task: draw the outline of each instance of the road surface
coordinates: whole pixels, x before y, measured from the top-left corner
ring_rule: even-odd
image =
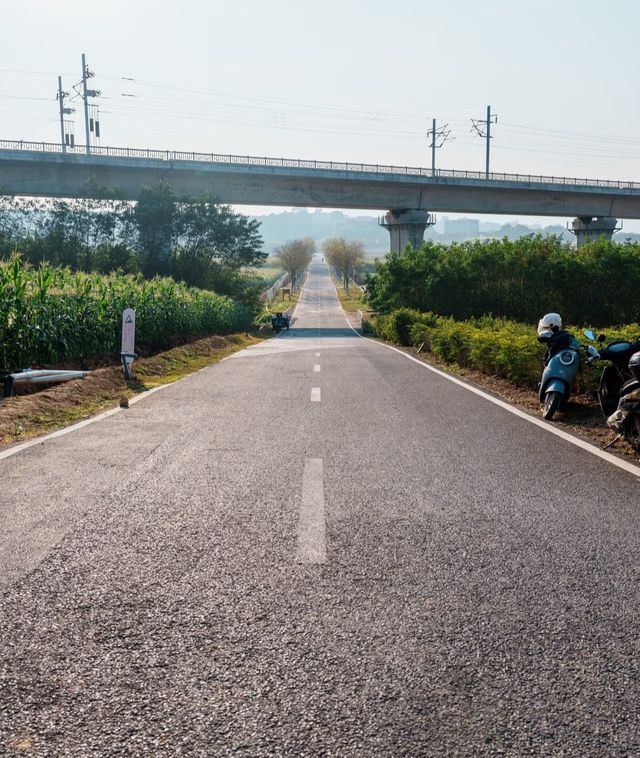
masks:
[[[315,259],[291,330],[185,379],[103,420],[22,451],[0,464],[0,754],[48,756],[425,756],[532,755],[628,756],[640,753],[639,481],[632,476],[353,331],[341,311],[325,265]]]

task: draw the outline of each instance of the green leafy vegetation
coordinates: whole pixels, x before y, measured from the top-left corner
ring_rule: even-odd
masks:
[[[214,333],[223,334],[246,329],[252,321],[253,311],[250,306],[221,295],[187,286],[170,278],[154,278],[146,281],[141,275],[108,274],[87,274],[43,263],[37,269],[27,265],[17,253],[6,263],[0,262],[0,368],[14,369],[33,364],[46,364],[81,360],[117,352],[119,348],[122,310],[128,307],[136,308],[137,343],[150,348],[167,347],[171,338]]]
[[[246,270],[261,266],[268,255],[263,251],[258,221],[245,217],[208,195],[195,198],[177,198],[168,185],[161,183],[154,186],[142,186],[138,202],[131,203],[118,200],[114,193],[103,189],[104,199],[53,200],[47,199],[0,198],[0,259],[7,259],[18,249],[24,260],[34,265],[46,262],[78,271],[108,273],[115,271],[142,275],[149,279],[155,276],[169,276],[188,285],[231,296],[259,310],[258,297],[265,284]]]
[[[548,311],[560,312],[567,323],[585,323],[597,326],[631,323],[640,319],[640,244],[622,244],[600,240],[576,250],[557,237],[530,236],[513,241],[509,240],[472,241],[447,245],[427,241],[418,249],[407,248],[404,253],[391,253],[376,263],[376,271],[367,277],[368,300],[372,308],[383,314],[406,307],[422,312],[427,311],[459,320],[478,318],[487,314],[534,324]]]
[[[537,340],[535,325],[522,323],[488,316],[462,321],[406,308],[401,308],[375,318],[372,323],[375,334],[387,340],[406,346],[422,347],[422,351],[431,353],[444,362],[502,377],[518,385],[537,389],[541,374],[544,349]],[[640,333],[640,324],[633,323],[607,331],[607,339],[635,339]],[[581,388],[585,391],[595,390],[599,373],[583,365],[581,376]],[[568,329],[581,339],[581,329],[569,325]]]
[[[349,293],[350,283],[356,276],[364,263],[364,254],[362,242],[356,241],[347,241],[341,238],[332,238],[324,241],[322,247],[324,255],[329,266],[333,271],[337,279],[342,283],[342,287],[347,294]]]

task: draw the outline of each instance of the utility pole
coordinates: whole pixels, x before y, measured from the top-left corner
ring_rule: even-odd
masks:
[[[86,145],[86,151],[88,155],[90,152],[90,129],[89,108],[88,97],[98,97],[102,94],[99,90],[87,89],[87,80],[95,76],[94,72],[90,71],[86,63],[86,57],[84,53],[82,55],[82,92],[81,96],[84,104],[85,129]]]
[[[82,84],[83,90],[82,97],[84,105],[85,130],[86,142],[86,149],[87,155],[90,151],[89,119],[88,112],[87,78],[89,73],[88,68],[86,65],[86,58],[84,52],[82,55]]]
[[[492,139],[491,132],[491,123],[497,123],[497,114],[491,114],[491,105],[487,105],[487,110],[486,119],[482,120],[478,119],[471,119],[472,124],[471,133],[475,132],[479,136],[486,139],[486,170],[485,168],[486,179],[489,179],[490,171],[490,140]]]
[[[436,148],[442,147],[445,142],[450,139],[453,140],[456,138],[452,136],[452,132],[447,123],[438,130],[436,124],[436,119],[434,118],[432,122],[432,129],[427,132],[427,137],[431,137],[431,142],[429,146],[431,148],[432,162],[432,176],[436,176],[436,170],[435,166],[436,162],[435,158],[436,154]]]
[[[65,107],[64,102],[65,98],[69,96],[68,92],[63,91],[62,86],[62,77],[58,75],[58,91],[57,98],[59,102],[59,111],[61,135],[61,144],[63,153],[67,152],[66,151],[67,140],[65,132],[65,125],[64,116],[72,114],[76,109]]]

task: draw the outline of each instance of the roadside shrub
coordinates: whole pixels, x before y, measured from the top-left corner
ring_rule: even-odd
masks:
[[[435,325],[440,319],[433,314],[421,313],[417,310],[406,308],[399,308],[386,315],[378,315],[371,322],[371,332],[383,338],[404,346],[417,345],[425,339],[423,335],[428,327]]]
[[[381,319],[381,324],[382,336],[386,339],[404,346],[411,345],[410,334],[410,330],[413,324],[420,320],[421,315],[418,311],[407,308],[399,308]]]
[[[624,244],[602,240],[595,241],[577,250],[557,237],[528,236],[517,240],[476,240],[448,245],[427,240],[417,249],[408,248],[402,253],[389,253],[383,261],[377,261],[375,272],[367,277],[368,304],[381,314],[388,314],[399,308],[430,312],[460,320],[476,319],[488,314],[534,325],[546,312],[560,312],[567,323],[588,323],[601,326],[634,322],[640,318],[640,305],[637,294],[640,289],[640,244]]]
[[[546,348],[537,341],[536,329],[531,325],[488,316],[461,321],[404,308],[376,318],[373,323],[375,334],[385,339],[401,344],[423,345],[423,350],[430,352],[442,361],[507,379],[519,386],[537,389],[543,368],[542,359]],[[599,380],[600,368],[587,366],[583,360],[579,383],[581,390],[587,392],[595,391]],[[640,334],[640,325],[634,323],[606,330],[607,341],[618,339],[635,340]],[[397,326],[398,322],[406,331],[409,322],[410,343],[400,342]],[[586,342],[580,327],[567,327],[581,342]]]

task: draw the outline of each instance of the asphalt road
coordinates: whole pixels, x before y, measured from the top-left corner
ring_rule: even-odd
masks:
[[[323,263],[313,263],[292,331],[244,351],[107,418],[0,462],[0,755],[75,756],[538,756],[630,756],[640,754],[639,483],[635,477],[523,420],[374,342],[358,338],[345,321]]]

